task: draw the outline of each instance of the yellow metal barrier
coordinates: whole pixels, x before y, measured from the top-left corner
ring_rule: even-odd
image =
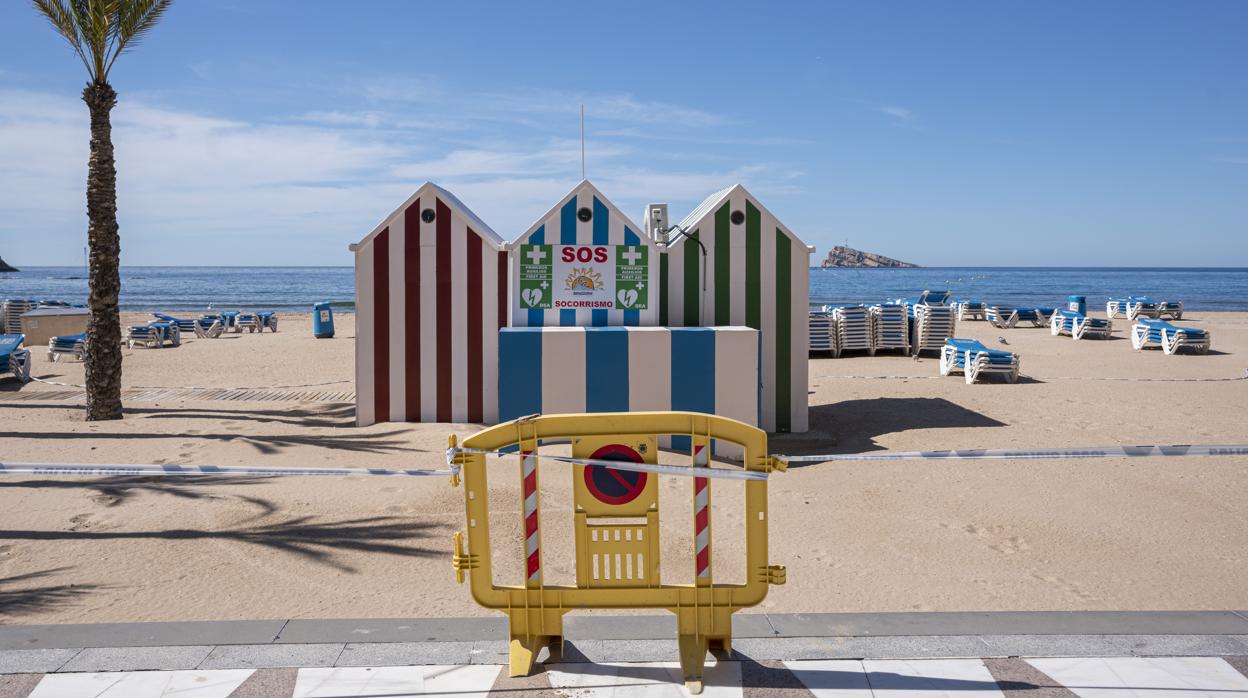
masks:
[[[462,533],[454,533],[453,567],[459,583],[467,575],[473,597],[480,605],[507,613],[509,623],[511,676],[527,676],[540,649],[546,645],[556,657],[562,648],[562,615],[575,609],[666,609],[676,614],[681,667],[688,689],[700,693],[707,650],[731,651],[731,613],[762,602],[770,584],[784,584],[785,566],[767,564],[767,480],[745,481],[746,581],[742,584],[715,584],[711,562],[710,478],[693,478],[694,548],[691,552],[694,584],[661,584],[657,474],[588,465],[572,465],[576,548],[576,586],[543,583],[538,476],[538,441],[571,441],[573,457],[657,463],[659,437],[674,435],[691,437],[690,467],[708,467],[712,440],[734,443],[744,449],[743,468],[764,473],[784,469],[783,463],[767,456],[766,433],[732,419],[691,412],[645,412],[534,416],[501,424],[468,437],[454,457],[462,472],[469,548],[464,552]],[[520,462],[525,579],[518,585],[495,585],[491,572],[488,487],[484,453],[518,447]]]

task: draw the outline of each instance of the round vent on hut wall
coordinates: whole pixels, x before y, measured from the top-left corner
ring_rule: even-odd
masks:
[[[425,208],[421,213],[421,219],[426,223],[432,223],[435,218],[435,214],[434,210],[430,208]]]
[[[592,211],[587,207],[581,207],[577,212],[577,218],[582,222],[589,222],[592,217]]]
[[[743,212],[737,210],[731,212],[730,217],[731,222],[735,225],[739,225],[744,222],[745,216]]]

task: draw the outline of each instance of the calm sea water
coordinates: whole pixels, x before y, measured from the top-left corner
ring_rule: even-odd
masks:
[[[965,298],[1005,305],[1060,305],[1068,294],[1086,295],[1092,308],[1103,304],[1107,298],[1133,294],[1151,295],[1156,300],[1182,300],[1187,308],[1197,310],[1248,310],[1248,268],[1173,269],[1151,268],[1019,268],[950,267],[911,269],[811,269],[811,304],[865,303],[912,296],[925,289],[951,289],[955,299]],[[347,267],[123,267],[121,308],[136,311],[168,311],[201,310],[209,307],[284,310],[308,310],[312,303],[324,300],[345,302],[348,310],[354,295],[353,269]],[[16,273],[0,274],[0,298],[58,299],[84,304],[86,297],[86,274],[82,267],[32,267]]]

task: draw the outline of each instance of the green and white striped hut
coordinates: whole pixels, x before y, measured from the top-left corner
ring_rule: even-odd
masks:
[[[810,255],[815,251],[785,227],[739,183],[709,196],[667,235],[666,254],[660,254],[659,326],[748,326],[760,331],[761,353],[760,427],[773,432],[806,432],[808,427],[808,310]]]

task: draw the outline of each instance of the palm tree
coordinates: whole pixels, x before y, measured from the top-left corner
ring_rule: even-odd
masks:
[[[87,421],[121,419],[123,415],[121,399],[121,336],[118,300],[120,287],[119,264],[120,245],[116,209],[116,172],[111,133],[110,115],[118,96],[107,80],[112,66],[121,53],[134,47],[157,22],[173,0],[33,0],[34,6],[68,42],[87,69],[89,80],[81,95],[89,110],[91,134],[87,184],[87,202],[89,254],[88,339],[85,358],[86,416]]]

